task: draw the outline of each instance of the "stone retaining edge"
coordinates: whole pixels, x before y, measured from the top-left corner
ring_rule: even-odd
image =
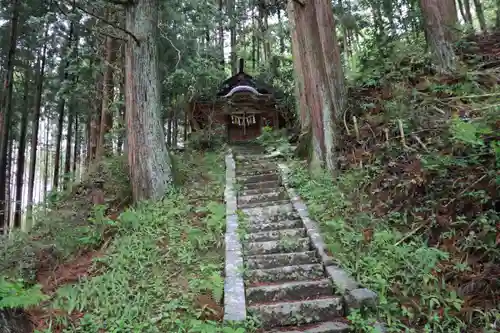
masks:
[[[231,150],[229,150],[225,157],[226,171],[225,201],[226,203],[226,221],[225,244],[225,271],[224,294],[224,321],[239,322],[246,320],[246,306],[245,291],[242,268],[243,268],[242,246],[237,233],[238,225],[238,217],[236,213],[237,207],[237,199],[234,187],[236,177],[235,172],[235,161]]]
[[[346,308],[346,313],[354,309],[360,309],[366,307],[376,307],[378,300],[378,295],[370,289],[364,288],[356,281],[344,270],[340,267],[340,263],[334,258],[328,255],[326,251],[326,247],[316,222],[310,218],[306,205],[293,188],[289,185],[288,175],[290,171],[289,167],[283,163],[278,163],[281,175],[283,185],[287,192],[293,207],[299,215],[305,227],[307,235],[311,239],[311,243],[321,259],[324,268],[335,287],[342,294]],[[377,321],[374,326],[382,333],[386,331],[385,325]]]

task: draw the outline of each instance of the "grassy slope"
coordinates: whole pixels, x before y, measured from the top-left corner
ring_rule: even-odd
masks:
[[[498,84],[492,84],[498,77],[498,69],[480,69],[472,61],[466,74],[458,77],[442,77],[426,73],[421,52],[406,49],[396,52],[401,58],[386,62],[382,68],[362,77],[365,81],[352,91],[356,101],[353,108],[360,124],[360,141],[356,140],[352,126],[349,134],[342,130],[342,174],[334,179],[326,174],[310,177],[302,163],[295,161],[294,185],[306,201],[312,214],[319,223],[330,251],[354,277],[367,287],[376,291],[380,297],[379,317],[387,322],[392,332],[480,332],[493,332],[492,323],[500,323],[499,304],[500,256],[498,230],[500,225],[495,196],[498,190],[499,145],[498,128]],[[350,317],[358,332],[369,332],[367,325],[371,319],[355,313]],[[403,148],[399,137],[398,118],[402,121],[408,147]],[[473,120],[467,123],[453,115],[456,109]],[[385,141],[384,128],[389,128],[390,142]]]
[[[64,236],[57,236],[59,246],[69,254],[53,266],[56,275],[68,277],[61,283],[47,283],[47,279],[40,281],[51,298],[41,306],[30,310],[40,332],[171,332],[244,332],[220,325],[223,314],[221,303],[223,295],[223,234],[225,226],[225,207],[223,203],[224,173],[224,161],[222,153],[185,153],[187,155],[176,158],[179,180],[183,185],[180,189],[167,195],[163,201],[142,203],[119,214],[103,214],[103,209],[91,208],[95,211],[90,219],[83,218],[80,222],[88,232],[83,235],[66,225]],[[46,243],[51,243],[52,223],[43,223],[37,228],[46,238]],[[88,246],[87,241],[96,246]]]

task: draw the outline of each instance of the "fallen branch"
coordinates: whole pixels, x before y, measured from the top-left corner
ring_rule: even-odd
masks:
[[[360,135],[358,126],[357,122],[357,118],[354,116],[352,116],[354,127],[354,129],[356,136],[357,141],[360,141]]]
[[[427,147],[417,135],[413,134],[411,136],[420,144],[427,153],[430,153],[429,149]]]
[[[487,175],[488,174],[485,174],[468,186],[458,194],[451,199],[448,203],[444,205],[445,208],[455,201],[467,191],[472,187],[484,179]]]
[[[399,245],[405,241],[416,233],[428,224],[422,224],[420,225],[409,233],[404,236],[404,237],[394,244],[394,246],[398,246]]]

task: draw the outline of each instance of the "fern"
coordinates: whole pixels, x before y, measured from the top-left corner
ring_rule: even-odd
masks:
[[[47,299],[48,297],[42,293],[40,285],[36,285],[26,289],[23,284],[22,280],[10,281],[2,277],[0,280],[0,309],[9,309],[20,308],[24,309],[32,306],[37,305],[41,302]]]

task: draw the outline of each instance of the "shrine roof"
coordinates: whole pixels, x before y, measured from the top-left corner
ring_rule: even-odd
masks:
[[[234,88],[239,87],[244,87],[253,88],[257,94],[272,96],[277,98],[277,91],[271,86],[259,80],[244,72],[244,59],[240,59],[239,71],[234,75],[223,81],[216,95],[218,97],[223,97],[229,94]]]

